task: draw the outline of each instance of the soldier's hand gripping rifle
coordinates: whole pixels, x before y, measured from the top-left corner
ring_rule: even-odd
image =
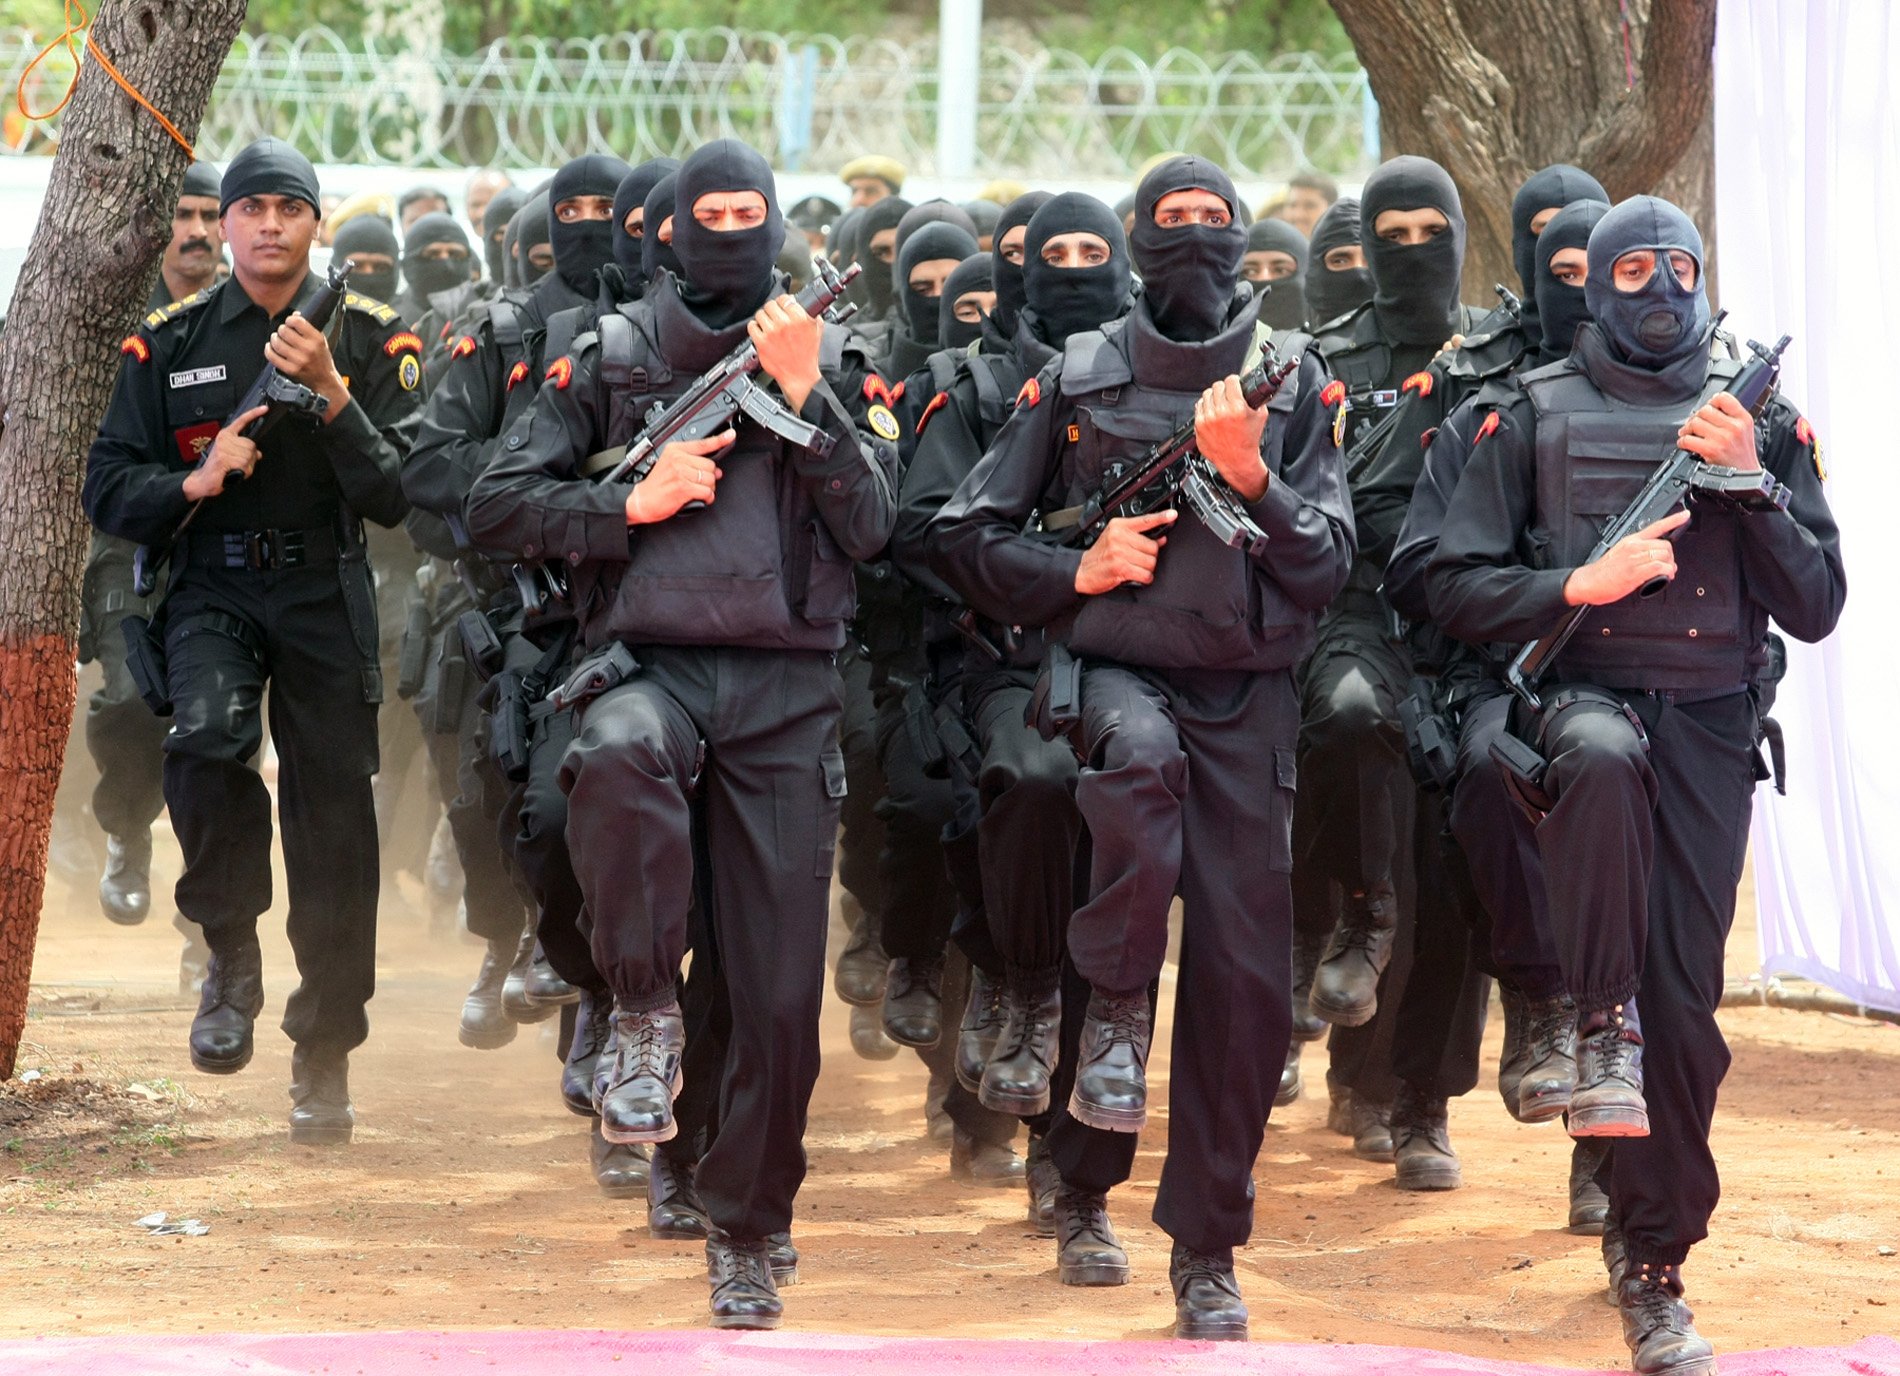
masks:
[[[282,373],[274,364],[268,363],[224,422],[225,428],[252,409],[262,407],[266,410],[242,431],[244,437],[257,442],[285,418],[294,414],[322,417],[329,405],[322,395]],[[139,597],[149,597],[156,588],[157,568],[190,526],[206,499],[194,502],[163,547],[139,546],[134,557],[134,590]],[[352,259],[330,266],[325,282],[300,312],[308,323],[320,331],[326,330],[344,296]],[[227,473],[224,484],[241,478],[241,474]]]
[[[1623,539],[1666,517],[1691,499],[1723,502],[1758,511],[1786,509],[1790,491],[1765,469],[1745,471],[1708,463],[1689,451],[1677,448],[1661,463],[1625,511],[1607,526],[1585,563],[1594,563]],[[1508,685],[1534,711],[1542,707],[1536,688],[1543,674],[1593,608],[1585,604],[1571,609],[1548,633],[1523,647],[1505,673]],[[1780,356],[1791,341],[1785,334],[1770,351],[1751,339],[1748,346],[1753,355],[1726,390],[1757,420],[1776,390]],[[1668,580],[1658,577],[1641,586],[1637,595],[1651,598],[1665,588]]]
[[[1110,474],[1102,487],[1079,506],[1047,513],[1040,522],[1042,532],[1056,536],[1057,544],[1081,548],[1092,546],[1113,518],[1140,516],[1167,507],[1178,495],[1223,544],[1257,558],[1269,540],[1222,475],[1198,450],[1194,423],[1190,418],[1136,462]],[[1271,353],[1239,382],[1245,402],[1254,410],[1266,405],[1301,364],[1299,355],[1280,363]]]

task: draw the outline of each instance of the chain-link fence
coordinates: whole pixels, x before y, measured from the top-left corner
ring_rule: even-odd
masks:
[[[227,62],[198,140],[203,156],[220,159],[265,133],[292,140],[317,162],[416,167],[552,166],[584,151],[609,151],[630,159],[682,154],[707,139],[733,135],[755,145],[784,170],[831,168],[862,152],[887,153],[926,175],[933,169],[938,71],[935,39],[913,42],[711,29],[631,33],[591,38],[504,40],[473,56],[352,45],[325,28],[290,35],[241,35]],[[1157,152],[1178,149],[1204,154],[1244,178],[1277,178],[1305,165],[1349,176],[1369,167],[1377,129],[1364,74],[1351,57],[1225,55],[1213,59],[1176,47],[1149,59],[1120,48],[1091,61],[1073,52],[984,43],[977,143],[980,175],[1126,177]],[[19,30],[0,34],[0,77],[10,93],[42,40]],[[28,84],[28,102],[44,109],[71,74],[62,50]],[[49,129],[9,119],[6,151],[43,151]]]

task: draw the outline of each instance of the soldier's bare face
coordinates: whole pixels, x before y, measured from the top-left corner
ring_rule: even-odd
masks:
[[[769,213],[763,193],[751,190],[708,192],[696,199],[692,208],[693,218],[698,225],[716,232],[731,232],[753,228],[764,223]]]
[[[1213,192],[1198,188],[1187,188],[1166,194],[1157,202],[1154,212],[1155,223],[1162,228],[1174,228],[1200,224],[1222,229],[1232,221],[1232,210],[1224,198]]]
[[[309,254],[320,224],[315,208],[300,198],[269,194],[244,197],[232,203],[220,221],[225,241],[229,244],[239,274],[264,282],[302,276],[307,270]]]

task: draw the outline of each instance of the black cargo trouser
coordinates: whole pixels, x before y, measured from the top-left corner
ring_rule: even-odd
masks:
[[[531,706],[529,717],[528,778],[511,792],[516,805],[504,811],[501,821],[502,840],[514,858],[514,866],[536,902],[536,935],[544,956],[561,979],[591,994],[605,996],[608,987],[593,958],[592,931],[567,838],[569,803],[561,783],[562,766],[575,734],[573,713],[542,701]]]
[[[1393,1070],[1395,1077],[1436,1098],[1457,1097],[1476,1087],[1491,983],[1483,968],[1489,964],[1489,928],[1459,852],[1445,830],[1445,797],[1418,792],[1414,852],[1415,910],[1412,963],[1394,1015]]]
[[[840,737],[849,789],[841,814],[842,831],[838,844],[838,880],[865,913],[881,920],[886,907],[881,862],[886,843],[884,824],[876,810],[886,788],[878,757],[876,725],[877,707],[871,686],[872,666],[867,656],[856,645],[849,645],[837,658],[845,695]]]
[[[103,686],[89,696],[85,720],[85,742],[100,774],[90,802],[100,829],[113,836],[133,837],[148,831],[163,809],[163,744],[169,724],[146,706],[127,668],[122,623],[129,614],[150,615],[152,600],[138,598],[133,589],[133,559],[137,546],[130,542],[95,531],[85,569],[81,659],[97,659],[103,675]]]

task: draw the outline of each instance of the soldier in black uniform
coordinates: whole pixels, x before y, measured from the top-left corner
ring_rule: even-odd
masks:
[[[1514,727],[1549,763],[1543,787],[1552,803],[1535,830],[1550,885],[1548,906],[1568,988],[1579,1009],[1578,1085],[1570,1103],[1570,1132],[1615,1138],[1604,1172],[1613,1211],[1605,1252],[1637,1373],[1713,1373],[1715,1361],[1682,1302],[1681,1264],[1706,1230],[1720,1187],[1707,1136],[1729,1057],[1715,1017],[1759,765],[1757,684],[1768,664],[1768,619],[1801,640],[1818,641],[1835,626],[1846,593],[1841,557],[1810,428],[1784,399],[1771,402],[1758,425],[1724,388],[1740,365],[1712,360],[1701,238],[1687,216],[1664,200],[1637,196],[1602,218],[1589,238],[1586,292],[1591,316],[1568,359],[1519,378],[1520,396],[1485,418],[1427,571],[1432,614],[1449,632],[1470,643],[1522,642],[1544,635],[1573,606],[1593,609],[1541,688],[1545,708]],[[1787,509],[1749,512],[1721,502],[1695,502],[1588,561],[1604,519],[1623,510],[1661,457],[1679,446],[1711,463],[1749,472],[1765,467],[1789,491]],[[1667,583],[1658,597],[1631,596],[1658,577]]]
[[[1237,198],[1226,174],[1201,159],[1177,156],[1150,171],[1139,188],[1133,249],[1145,294],[1116,326],[1068,339],[1063,356],[1031,380],[993,447],[932,525],[937,567],[981,614],[1005,625],[1043,626],[1080,661],[1078,803],[1092,838],[1090,897],[1069,923],[1070,958],[1091,988],[1072,1094],[1050,1130],[1051,1155],[1063,1181],[1055,1202],[1060,1275],[1070,1284],[1125,1284],[1129,1268],[1107,1219],[1105,1192],[1128,1176],[1146,1109],[1145,1066],[1172,897],[1181,894],[1185,920],[1175,1017],[1169,1145],[1154,1216],[1175,1241],[1172,1265],[1179,1337],[1244,1338],[1247,1323],[1231,1261],[1252,1227],[1252,1172],[1290,1035],[1290,830],[1298,708],[1291,669],[1312,644],[1315,617],[1342,586],[1354,552],[1350,514],[1316,359],[1308,357],[1266,410],[1247,408],[1236,379],[1256,349],[1252,293],[1235,285],[1246,237],[1234,220]],[[1256,559],[1225,545],[1189,512],[1116,519],[1086,553],[1024,535],[1031,514],[1071,507],[1097,489],[1111,464],[1129,461],[1190,417],[1203,453],[1270,537]]]
[[[1260,319],[1274,330],[1299,330],[1310,319],[1303,288],[1310,245],[1304,235],[1284,220],[1270,218],[1257,221],[1248,228],[1248,250],[1243,259],[1243,279],[1254,285]]]
[[[509,284],[506,235],[508,225],[528,199],[528,193],[511,185],[502,188],[493,195],[484,209],[481,225],[483,236],[483,253],[487,278],[498,288]]]
[[[770,167],[745,145],[723,139],[695,151],[677,175],[673,244],[689,285],[661,279],[643,300],[601,317],[598,335],[578,340],[470,493],[470,532],[483,543],[567,565],[589,655],[569,682],[582,705],[561,778],[570,800],[568,838],[594,927],[594,954],[615,995],[616,1057],[601,1110],[611,1140],[656,1142],[671,1139],[684,1027],[676,993],[693,872],[691,794],[700,793],[711,872],[711,923],[732,996],[731,1059],[717,1136],[696,1175],[714,1230],[707,1242],[716,1326],[773,1327],[781,1315],[767,1239],[787,1231],[805,1166],[802,1133],[817,1066],[825,917],[844,772],[836,737],[842,699],[834,660],[852,607],[851,560],[874,557],[888,540],[894,511],[895,418],[872,411],[880,436],[860,435],[839,397],[858,392],[866,372],[844,340],[780,295],[772,266],[784,239]],[[749,419],[703,440],[669,445],[633,486],[582,481],[586,458],[636,435],[652,402],[670,399],[749,337],[758,348],[762,370],[812,436],[798,444]]]
[[[150,615],[156,602],[139,597],[133,585],[134,543],[95,529],[84,574],[79,662],[99,661],[104,683],[88,700],[85,727],[86,744],[100,774],[91,799],[94,818],[107,836],[107,861],[98,889],[102,911],[108,919],[123,926],[143,923],[150,910],[151,825],[162,810],[161,749],[167,727],[142,700],[127,668],[121,625],[127,615]],[[172,234],[146,309],[153,315],[212,286],[224,250],[218,212],[219,172],[211,163],[193,162],[186,170],[172,222]],[[198,929],[181,922],[188,944]],[[187,945],[188,965],[200,966]]]
[[[942,347],[939,336],[940,302],[943,284],[956,265],[978,252],[974,237],[955,224],[935,222],[924,224],[907,237],[897,262],[895,288],[900,307],[893,332],[885,370],[891,377],[905,381],[924,368],[929,356]]]
[[[248,1062],[264,989],[255,920],[271,905],[271,795],[250,764],[259,746],[262,691],[269,682],[272,735],[279,754],[278,807],[291,900],[287,926],[303,982],[287,999],[283,1027],[294,1043],[292,1141],[347,1142],[354,1118],[347,1090],[347,1052],[365,1039],[373,981],[378,856],[370,779],[377,766],[376,706],[383,695],[361,519],[393,526],[405,513],[397,472],[414,430],[419,358],[393,310],[360,297],[347,297],[326,337],[293,311],[321,285],[307,267],[321,203],[314,168],[288,144],[265,138],[238,154],[221,180],[221,221],[235,260],[234,278],[173,307],[135,336],[89,462],[84,497],[92,521],[122,538],[163,546],[198,500],[199,516],[170,553],[170,575],[159,615],[173,723],[165,743],[165,794],[186,863],[176,894],[181,912],[202,927],[214,955],[190,1038],[193,1064],[210,1073],[234,1073]],[[328,403],[322,418],[291,417],[256,444],[240,432],[262,413],[230,414],[268,360]]]
[[[1372,300],[1373,288],[1361,241],[1360,202],[1348,196],[1331,204],[1321,216],[1312,233],[1302,282],[1309,320],[1317,327],[1355,311]]]

